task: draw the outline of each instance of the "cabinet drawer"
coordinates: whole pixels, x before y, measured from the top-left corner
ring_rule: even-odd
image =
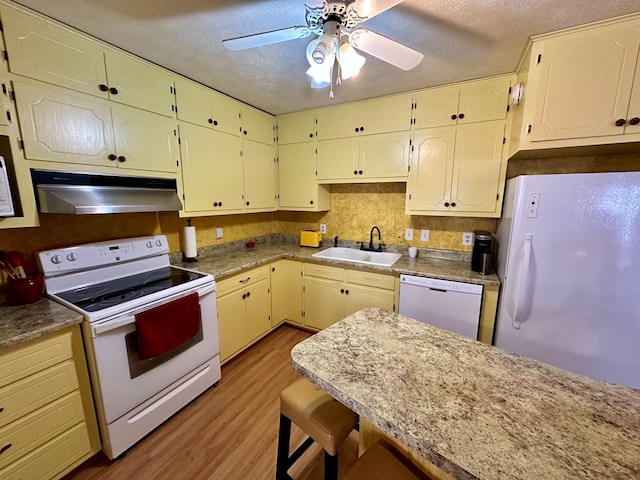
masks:
[[[237,290],[254,284],[259,281],[269,278],[270,272],[269,265],[250,270],[241,274],[235,275],[226,279],[216,282],[216,286],[217,298]]]
[[[0,456],[0,468],[4,467],[77,424],[81,423],[84,419],[82,401],[79,391],[75,391],[12,423],[0,430],[0,449],[10,445]]]
[[[21,458],[4,469],[0,470],[0,477],[4,480],[39,480],[53,478],[59,478],[61,473],[70,467],[76,462],[89,453],[91,448],[86,424],[81,423]]]
[[[78,380],[73,360],[69,360],[13,383],[0,389],[0,428],[15,420],[78,388]]]
[[[344,280],[344,270],[340,268],[326,266],[322,265],[314,264],[304,264],[304,276],[313,276],[317,277],[342,281]]]
[[[28,345],[11,351],[0,356],[0,388],[72,357],[71,334],[69,331],[56,335],[52,335],[49,339],[39,341],[35,344]]]
[[[390,275],[386,275],[367,272],[350,270],[345,270],[345,280],[350,283],[386,289],[390,290],[394,290],[395,286],[395,277]]]

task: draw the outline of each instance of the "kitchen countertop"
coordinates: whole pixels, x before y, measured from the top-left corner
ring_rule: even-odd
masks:
[[[256,241],[256,247],[248,250],[241,241],[200,249],[201,253],[196,263],[181,262],[181,254],[171,254],[172,264],[209,273],[219,279],[284,258],[310,262],[334,265],[339,267],[396,274],[412,274],[485,285],[500,285],[496,274],[484,276],[470,270],[469,262],[451,258],[410,258],[405,254],[390,268],[374,266],[367,266],[346,262],[313,258],[313,254],[327,247],[315,248],[301,247],[289,241]],[[82,315],[46,298],[32,304],[19,306],[10,305],[0,291],[0,352],[27,341],[41,337],[82,321]]]
[[[81,322],[83,318],[82,314],[76,312],[56,302],[44,297],[37,302],[25,305],[9,305],[4,293],[0,293],[0,353],[13,347],[58,331]]]
[[[295,346],[291,352],[293,366],[302,375],[325,390],[335,398],[457,479],[525,480],[625,479],[640,478],[640,390],[615,385],[568,372],[383,310],[372,308],[361,310]]]
[[[311,255],[329,247],[325,246],[318,248],[301,247],[295,244],[275,242],[256,243],[256,248],[248,249],[243,245],[239,245],[234,248],[215,248],[210,250],[198,257],[198,262],[193,263],[181,262],[177,260],[172,262],[183,267],[210,273],[218,280],[228,276],[275,261],[286,258],[294,260],[332,265],[338,267],[399,275],[406,274],[492,286],[499,286],[499,281],[496,274],[482,275],[471,270],[470,262],[451,258],[418,257],[412,259],[406,253],[390,267],[384,267],[341,261],[315,258]]]

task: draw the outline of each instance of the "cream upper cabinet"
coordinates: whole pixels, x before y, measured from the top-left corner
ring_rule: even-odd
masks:
[[[117,164],[119,168],[157,172],[175,173],[179,170],[180,153],[178,143],[177,123],[169,118],[149,113],[135,108],[123,106],[112,106],[112,117],[116,142]]]
[[[640,132],[640,74],[638,70],[638,55],[640,47],[640,19],[587,29],[533,42],[529,82],[529,92],[525,92],[526,108],[532,112],[526,127],[526,139],[530,141],[542,141],[620,135]],[[584,143],[594,143],[591,139]]]
[[[285,321],[291,322],[302,326],[302,283],[303,263],[284,259],[271,264],[271,290],[272,328],[276,327]]]
[[[505,121],[493,121],[455,127],[443,127],[424,130],[416,133],[413,141],[414,147],[407,191],[406,214],[417,214],[461,216],[499,217],[502,203],[501,193],[504,187],[506,164],[503,153],[505,133]]]
[[[375,135],[383,133],[408,131],[411,126],[411,96],[396,96],[392,97],[370,100],[316,110],[317,128],[317,140],[324,140],[351,137],[361,135]]]
[[[181,120],[229,134],[240,136],[240,103],[206,88],[200,86],[194,83],[177,78],[175,82],[177,110],[177,117]]]
[[[270,145],[275,145],[275,117],[248,106],[241,105],[241,128],[242,138]]]
[[[509,94],[511,81],[511,76],[505,76],[473,82],[456,86],[428,89],[414,95],[413,114],[413,125],[415,129],[429,128],[452,125],[457,125],[503,119],[507,118]]]
[[[316,120],[314,111],[306,111],[298,113],[282,115],[277,117],[277,134],[278,145],[283,145],[295,143],[312,142],[316,136]]]
[[[393,133],[323,141],[317,142],[317,178],[320,183],[342,183],[391,181],[396,182],[406,180],[408,172],[410,137],[408,133]]]
[[[242,155],[244,167],[244,198],[246,211],[275,211],[277,205],[276,182],[277,172],[275,160],[275,147],[260,143],[247,140],[242,140]]]
[[[105,58],[109,91],[109,98],[113,101],[175,118],[175,111],[173,88],[173,78],[168,74],[152,66],[132,57],[110,51],[105,51]]]
[[[185,123],[180,123],[180,145],[182,156],[182,170],[184,198],[184,209],[187,214],[209,215],[242,212],[244,207],[243,191],[244,185],[244,172],[241,154],[241,141],[239,137],[234,136]]]
[[[119,53],[57,23],[6,5],[1,5],[0,9],[9,61],[9,70],[13,73],[111,100],[171,117],[175,117],[174,108],[173,81],[169,73],[134,57]]]
[[[68,29],[1,3],[0,10],[5,42],[9,57],[9,70],[14,73],[61,86],[103,98],[109,98],[108,90],[99,86],[107,86],[107,81],[103,50],[102,46]]]
[[[278,146],[279,210],[312,211],[325,211],[330,209],[330,195],[328,186],[318,184],[316,177],[316,145],[312,142],[281,145]]]
[[[111,104],[56,87],[14,82],[17,107],[26,159],[97,166],[108,166],[128,169],[172,173],[178,171],[179,153],[177,142],[177,124],[172,119],[129,107]]]

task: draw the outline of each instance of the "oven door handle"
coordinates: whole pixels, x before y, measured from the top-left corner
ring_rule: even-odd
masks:
[[[101,325],[97,325],[93,327],[93,331],[94,335],[99,335],[104,333],[130,324],[135,322],[135,314],[124,316],[118,319],[112,320],[106,323]],[[200,299],[201,298],[210,293],[215,292],[216,288],[215,283],[198,290],[197,289]]]

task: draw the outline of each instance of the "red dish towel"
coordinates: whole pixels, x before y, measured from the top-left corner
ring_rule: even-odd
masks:
[[[199,333],[201,329],[201,315],[198,292],[189,295],[149,310],[136,314],[135,318],[137,331],[139,354],[142,360],[155,357],[172,350],[187,342]]]

